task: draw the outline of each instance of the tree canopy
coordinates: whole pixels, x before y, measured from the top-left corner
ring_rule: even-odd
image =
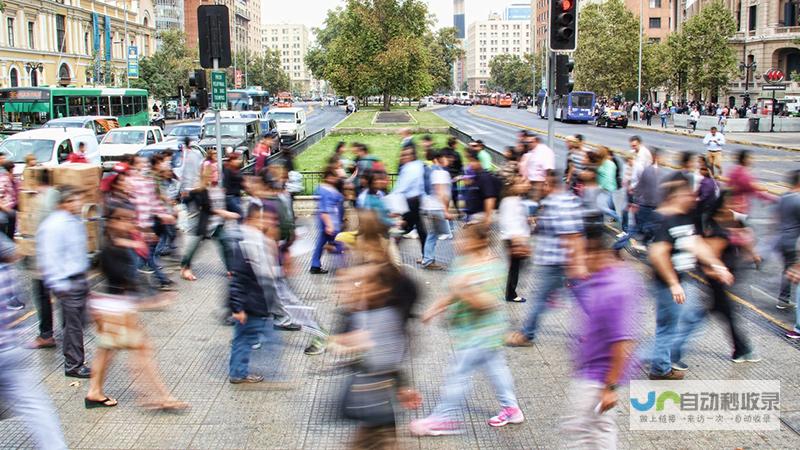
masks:
[[[184,32],[176,30],[164,30],[159,32],[159,37],[161,44],[159,48],[152,56],[143,58],[139,63],[139,79],[131,79],[131,87],[146,88],[155,99],[164,99],[178,95],[178,86],[187,87],[189,71],[195,67],[194,62],[197,58],[197,49],[190,49],[187,45]]]
[[[536,58],[530,54],[525,55],[524,59],[516,55],[503,54],[494,57],[489,63],[490,73],[490,78],[487,82],[487,87],[507,93],[530,94],[534,94],[534,75],[541,66],[541,58]]]
[[[290,87],[290,79],[287,73],[282,69],[279,51],[266,49],[262,54],[255,54],[246,50],[236,53],[235,57],[236,65],[236,69],[241,71],[242,75],[242,83],[245,83],[245,72],[247,86],[260,86],[265,90],[272,94],[276,94],[281,91],[287,91]],[[232,65],[228,70],[227,81],[230,89],[234,86],[235,78],[234,69]]]
[[[443,47],[428,45],[436,39],[428,35],[429,21],[427,4],[420,0],[347,0],[345,7],[329,11],[324,28],[315,30],[317,35],[317,45],[309,51],[305,61],[316,78],[328,80],[337,92],[360,97],[372,95],[382,95],[384,99],[384,109],[389,109],[391,96],[417,97],[430,92],[442,72],[441,67],[432,69],[432,55],[436,53],[440,55],[450,51],[448,37],[442,34]]]

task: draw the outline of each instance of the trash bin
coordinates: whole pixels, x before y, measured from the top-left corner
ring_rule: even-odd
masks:
[[[759,132],[759,128],[760,118],[754,118],[750,117],[752,118],[748,118],[748,132]]]

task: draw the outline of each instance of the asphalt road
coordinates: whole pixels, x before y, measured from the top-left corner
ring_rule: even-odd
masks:
[[[777,310],[775,304],[780,280],[781,264],[779,256],[772,251],[775,235],[774,208],[765,203],[755,202],[748,221],[755,231],[758,241],[757,249],[765,261],[757,271],[752,263],[743,262],[737,270],[737,283],[731,288],[731,292],[737,295],[739,303],[752,312],[767,319],[768,323],[786,327],[794,323],[794,310]],[[475,139],[481,139],[488,146],[501,151],[507,146],[515,144],[518,131],[523,127],[536,130],[540,133],[546,132],[547,121],[525,110],[480,106],[473,107],[449,106],[435,112]],[[637,129],[612,129],[598,128],[591,124],[567,124],[556,122],[555,128],[556,134],[569,135],[581,133],[589,144],[606,146],[615,150],[628,150],[628,137],[638,134],[646,145],[663,149],[669,162],[676,162],[679,153],[686,150],[702,153],[703,148],[701,139]],[[724,169],[731,166],[735,149],[744,148],[751,150],[754,156],[754,174],[770,188],[778,190],[784,189],[780,183],[788,170],[800,168],[800,154],[795,152],[775,150],[751,146],[736,145],[728,146]],[[554,146],[557,167],[563,168],[566,160],[566,148],[562,139],[557,139]]]

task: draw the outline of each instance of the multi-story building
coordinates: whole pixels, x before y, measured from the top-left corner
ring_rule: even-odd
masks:
[[[261,3],[257,0],[184,0],[184,7],[185,29],[188,43],[195,46],[198,41],[197,9],[201,5],[225,5],[229,11],[229,23],[231,42],[231,49],[234,53],[246,51],[256,54],[261,51],[260,29]]]
[[[184,30],[184,0],[155,0],[155,19],[156,23],[155,27],[158,32],[164,30]],[[156,36],[156,45],[160,47],[161,42],[158,36]]]
[[[466,69],[468,89],[473,92],[485,91],[486,83],[490,76],[489,64],[495,56],[507,54],[523,57],[530,52],[531,39],[530,32],[530,22],[526,20],[504,20],[497,14],[492,14],[488,20],[477,21],[470,24],[467,32]]]
[[[308,95],[311,91],[312,76],[305,63],[305,57],[310,43],[308,27],[301,24],[263,24],[262,29],[262,48],[280,52],[281,66],[291,80],[291,88],[293,92]]]
[[[156,20],[152,0],[29,0],[5,0],[0,23],[0,87],[52,85],[73,85],[102,84],[110,86],[122,86],[127,72],[127,46],[137,46],[139,58],[150,56],[155,50]]]
[[[459,45],[461,49],[465,49],[466,26],[465,23],[465,0],[454,0],[453,11],[454,9],[453,25],[456,30],[457,36],[459,40]],[[466,80],[466,59],[464,55],[454,61],[453,68],[453,85],[456,90],[461,90]]]
[[[800,74],[800,51],[796,43],[800,36],[800,0],[725,0],[724,4],[733,14],[737,24],[737,31],[730,41],[741,64],[756,64],[755,70],[742,70],[729,87],[729,99],[740,103],[739,97],[747,90],[754,100],[758,97],[763,80],[762,73],[773,68],[782,70],[789,79],[793,73]],[[700,9],[709,4],[711,0],[678,0],[683,21],[698,13]],[[787,93],[797,93],[796,84],[791,83]]]
[[[547,48],[549,24],[549,0],[531,0],[531,13],[530,22],[531,34],[531,45],[532,53],[537,54],[543,49]]]

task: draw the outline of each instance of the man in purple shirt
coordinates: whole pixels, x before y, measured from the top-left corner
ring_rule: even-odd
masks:
[[[630,356],[636,342],[635,321],[644,291],[641,276],[615,257],[605,233],[602,214],[592,214],[584,217],[585,270],[588,275],[585,279],[575,281],[573,285],[574,294],[582,312],[581,321],[576,329],[583,331],[577,343],[575,357],[575,373],[568,393],[570,409],[563,425],[564,438],[577,448],[616,448],[616,427],[615,414],[609,411],[617,404],[617,385],[627,379],[631,360]]]

